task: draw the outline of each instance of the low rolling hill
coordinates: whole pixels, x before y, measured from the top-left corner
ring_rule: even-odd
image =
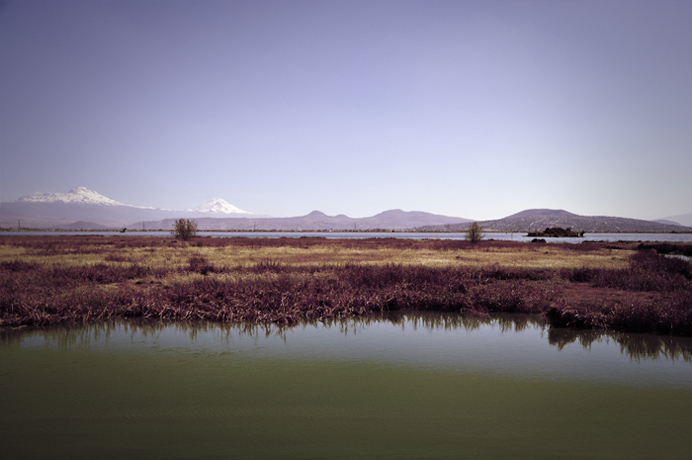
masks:
[[[532,209],[520,212],[501,219],[481,221],[478,222],[484,231],[511,232],[526,232],[540,230],[550,227],[570,228],[575,231],[582,231],[588,233],[651,233],[692,232],[692,228],[672,223],[668,224],[660,222],[609,216],[582,216],[562,210],[540,209]],[[425,226],[416,229],[426,231],[460,231],[468,229],[468,223],[449,226]]]
[[[343,215],[329,216],[319,211],[314,211],[307,215],[298,217],[272,218],[195,218],[200,230],[231,230],[246,231],[257,230],[266,231],[270,230],[283,231],[324,231],[383,230],[387,231],[400,230],[407,230],[424,225],[456,225],[470,223],[470,219],[458,218],[415,211],[389,210],[371,217],[359,218],[353,218]],[[166,229],[171,228],[174,219],[164,219],[166,220],[143,222],[147,229],[157,228]],[[136,228],[143,223],[133,223],[132,227]]]

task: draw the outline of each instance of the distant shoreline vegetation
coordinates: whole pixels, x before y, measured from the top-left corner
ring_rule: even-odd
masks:
[[[566,228],[556,227],[549,227],[542,231],[533,231],[528,232],[527,237],[538,237],[561,238],[566,238],[564,237],[572,238],[577,237],[581,238],[584,237],[584,231],[573,231],[570,226]]]
[[[398,229],[368,229],[364,230],[344,229],[313,229],[301,230],[291,229],[287,230],[269,229],[198,229],[197,234],[212,233],[361,233],[365,234],[372,233],[399,233],[464,234],[468,233],[468,229],[442,230]],[[123,232],[123,228],[83,229],[37,228],[24,228],[0,227],[0,232],[36,232],[49,233],[70,232],[83,234],[109,232],[116,233],[147,233],[163,232],[170,233],[170,228],[155,228],[149,229],[125,228],[125,232]],[[692,231],[606,231],[592,232],[578,231],[571,237],[582,237],[591,234],[692,234]],[[543,232],[528,232],[524,230],[511,231],[507,230],[482,229],[483,234],[518,234],[527,233],[527,236],[548,236],[540,234]]]

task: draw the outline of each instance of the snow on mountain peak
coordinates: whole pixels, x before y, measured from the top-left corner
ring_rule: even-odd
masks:
[[[249,215],[253,213],[242,210],[234,206],[227,202],[223,199],[219,198],[215,198],[193,209],[189,209],[188,211],[208,213],[223,214],[244,214]]]
[[[16,202],[27,203],[52,203],[61,202],[68,203],[91,204],[113,206],[125,206],[125,204],[115,201],[85,187],[78,187],[72,189],[66,193],[45,193],[37,192],[33,194],[19,198]]]

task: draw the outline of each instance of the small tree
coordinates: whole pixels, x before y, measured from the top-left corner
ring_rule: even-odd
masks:
[[[197,224],[194,222],[187,219],[180,218],[174,222],[172,231],[171,232],[174,237],[182,239],[183,241],[187,241],[192,237],[196,236],[197,232]]]
[[[473,222],[470,227],[468,232],[465,238],[473,244],[477,243],[482,240],[483,236],[481,226],[477,222]]]

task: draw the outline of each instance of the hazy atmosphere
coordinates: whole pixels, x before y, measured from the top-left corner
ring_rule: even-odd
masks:
[[[6,202],[34,192],[64,192],[81,185],[126,204],[174,209],[192,208],[217,196],[248,212],[276,216],[304,215],[313,210],[359,217],[397,208],[482,220],[502,217],[529,208],[559,208],[583,215],[608,215],[650,219],[692,212],[692,1],[264,1],[0,1],[0,199]]]

